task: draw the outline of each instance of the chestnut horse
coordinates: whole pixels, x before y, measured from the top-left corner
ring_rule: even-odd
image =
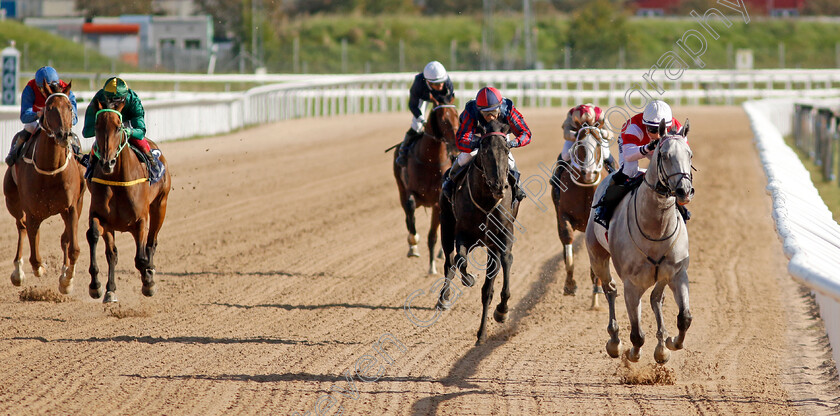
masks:
[[[564,295],[574,295],[578,287],[574,278],[573,236],[575,231],[585,231],[595,190],[604,176],[604,161],[601,134],[599,128],[586,126],[577,131],[576,140],[570,151],[570,162],[565,162],[559,157],[554,171],[552,183],[552,197],[555,207],[559,237],[564,247],[564,255],[566,274]],[[590,270],[593,287],[592,308],[598,308],[598,294],[603,293],[600,282]]]
[[[16,286],[20,286],[25,277],[21,261],[24,236],[28,236],[30,244],[30,261],[34,274],[39,277],[45,272],[39,249],[39,233],[41,223],[49,217],[60,214],[65,225],[61,238],[63,260],[58,290],[64,294],[70,293],[75,270],[75,265],[80,253],[80,248],[77,237],[78,221],[82,210],[85,187],[82,167],[73,156],[71,145],[74,114],[72,104],[67,94],[71,88],[72,82],[60,91],[54,91],[46,84],[47,97],[40,120],[40,127],[27,142],[22,161],[7,169],[4,180],[4,191],[7,209],[15,219],[18,232],[18,241],[11,281]]]
[[[451,282],[457,270],[460,274],[460,281],[467,287],[474,286],[475,278],[465,269],[472,250],[481,244],[487,252],[486,273],[482,293],[482,317],[477,336],[476,346],[486,341],[486,324],[493,293],[494,279],[501,268],[503,272],[503,283],[500,302],[494,312],[493,317],[499,323],[506,322],[508,311],[508,301],[510,297],[509,280],[513,257],[514,227],[520,203],[513,198],[508,179],[509,171],[509,150],[506,137],[506,126],[493,119],[487,126],[484,136],[480,139],[478,151],[456,186],[451,203],[441,194],[441,239],[445,257],[445,279],[436,308],[444,310],[451,306],[450,298],[452,294]],[[474,265],[478,264],[473,260],[469,260]]]
[[[102,109],[102,104],[95,100],[90,104],[97,107],[95,126],[96,138],[93,150],[99,162],[93,167],[93,176],[88,181],[91,197],[87,238],[90,248],[90,268],[91,282],[89,288],[90,297],[97,299],[102,295],[98,277],[99,270],[96,259],[96,248],[100,235],[103,237],[108,268],[108,279],[103,302],[117,302],[114,272],[117,264],[117,250],[114,239],[115,231],[131,233],[136,243],[135,266],[141,274],[142,292],[145,296],[152,296],[155,291],[154,275],[155,271],[153,259],[157,245],[157,238],[165,216],[171,180],[167,167],[161,180],[154,184],[148,184],[147,168],[128,147],[128,136],[122,125],[121,112],[124,102],[111,109]],[[154,142],[148,141],[153,150],[159,148]],[[166,159],[160,155],[160,160],[166,166]]]
[[[401,205],[405,212],[409,246],[408,257],[420,257],[417,246],[419,239],[415,224],[415,211],[418,206],[432,207],[431,222],[427,240],[429,252],[429,274],[437,274],[434,260],[440,211],[439,201],[443,173],[451,166],[450,156],[454,150],[455,138],[459,125],[459,118],[456,106],[449,104],[440,104],[435,102],[423,135],[408,153],[407,165],[403,168],[396,163],[397,149],[394,153],[393,171],[398,186]]]

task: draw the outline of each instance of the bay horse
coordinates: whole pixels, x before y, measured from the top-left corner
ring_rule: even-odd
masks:
[[[689,241],[687,229],[674,204],[689,204],[694,194],[691,159],[692,153],[687,142],[689,124],[687,120],[680,133],[665,136],[665,122],[660,123],[659,130],[662,137],[654,151],[648,168],[643,177],[644,183],[623,198],[615,210],[607,233],[593,220],[594,210],[590,216],[586,232],[586,242],[593,272],[602,281],[609,307],[608,331],[611,337],[606,345],[607,353],[613,358],[618,357],[621,347],[615,313],[616,286],[609,271],[610,256],[616,271],[623,282],[625,302],[630,321],[632,347],[628,352],[628,360],[638,361],[645,336],[640,327],[641,315],[640,300],[647,289],[653,286],[650,301],[657,323],[657,344],[653,356],[658,363],[668,362],[671,350],[681,350],[692,319],[689,307],[689,290],[687,269],[689,265]],[[662,313],[663,294],[666,286],[671,288],[679,311],[677,319],[678,337],[671,338],[666,330]],[[595,197],[600,199],[609,181],[604,181],[597,191]]]
[[[506,322],[508,311],[508,301],[510,297],[509,280],[513,258],[514,226],[520,203],[514,199],[508,180],[510,151],[507,145],[507,126],[493,119],[488,125],[480,141],[477,153],[457,183],[450,202],[443,194],[440,198],[441,212],[441,239],[444,252],[446,277],[437,302],[437,308],[443,310],[450,308],[451,283],[456,271],[460,272],[461,283],[468,287],[475,285],[475,278],[466,271],[467,261],[472,249],[483,246],[487,252],[486,273],[482,293],[482,317],[477,336],[476,346],[486,341],[486,321],[493,295],[494,279],[502,267],[503,283],[500,302],[494,312],[493,317],[499,323]],[[475,261],[468,259],[475,265]]]
[[[80,248],[77,235],[78,223],[83,206],[85,187],[83,168],[73,155],[71,144],[74,116],[72,104],[68,95],[72,82],[57,92],[48,83],[44,87],[48,95],[40,119],[40,125],[25,145],[22,160],[6,170],[4,181],[4,192],[7,209],[15,219],[18,232],[18,241],[11,281],[16,286],[20,286],[25,277],[21,261],[24,237],[28,236],[30,247],[30,264],[36,277],[40,277],[45,271],[39,250],[40,226],[45,219],[60,214],[65,226],[61,239],[61,247],[63,255],[61,274],[59,278],[59,291],[64,294],[72,292],[72,282],[75,272],[75,265],[80,253]]]
[[[96,138],[93,150],[97,156],[98,161],[88,182],[91,195],[87,240],[90,247],[90,276],[89,295],[96,300],[102,295],[98,277],[99,269],[96,259],[96,248],[99,238],[103,237],[108,268],[108,278],[103,302],[117,302],[114,272],[118,261],[114,235],[115,231],[131,233],[135,241],[136,251],[134,262],[142,280],[142,292],[146,297],[155,294],[155,268],[153,259],[157,245],[157,237],[164,220],[171,183],[169,168],[165,169],[164,176],[156,183],[150,185],[146,167],[129,148],[127,132],[123,128],[121,111],[125,102],[120,103],[114,108],[102,108],[102,103],[95,99],[90,105],[96,106],[95,134]],[[158,145],[147,139],[152,149],[159,149]],[[160,161],[166,166],[166,159],[161,154]]]
[[[604,162],[601,132],[597,127],[585,126],[576,131],[576,139],[570,151],[570,162],[563,161],[561,156],[558,157],[552,180],[552,198],[554,203],[559,237],[564,247],[564,256],[566,275],[564,295],[575,295],[577,286],[574,276],[573,238],[575,231],[585,231],[594,194],[603,177]],[[593,287],[591,308],[598,308],[598,294],[602,292],[600,283],[590,269]]]
[[[415,211],[418,206],[432,207],[430,228],[427,239],[429,254],[429,275],[437,274],[435,263],[435,247],[439,225],[440,207],[439,203],[443,173],[451,166],[451,155],[453,154],[457,131],[459,127],[459,118],[456,105],[433,102],[435,106],[432,110],[422,136],[409,151],[406,167],[399,166],[396,162],[399,148],[394,153],[393,172],[397,183],[401,205],[404,209],[409,245],[408,257],[419,257],[418,245],[419,235],[416,230],[415,219]]]

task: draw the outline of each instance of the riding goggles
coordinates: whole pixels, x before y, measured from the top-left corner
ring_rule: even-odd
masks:
[[[659,132],[659,127],[657,126],[646,126],[646,129],[649,134],[658,134]]]
[[[497,117],[500,115],[501,111],[500,107],[496,106],[495,108],[480,109],[481,113],[485,115],[491,115]]]

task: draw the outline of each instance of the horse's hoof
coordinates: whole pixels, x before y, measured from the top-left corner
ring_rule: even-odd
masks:
[[[451,305],[450,305],[447,303],[445,303],[439,299],[436,305],[436,309],[443,311],[446,311],[450,309]]]
[[[620,354],[620,352],[622,345],[621,341],[614,342],[611,340],[609,340],[606,345],[606,350],[608,354],[611,358],[618,358]]]
[[[468,273],[466,274],[461,274],[461,281],[464,286],[469,287],[473,287],[475,284],[475,277]]]
[[[100,298],[102,296],[101,287],[89,287],[89,294],[91,298],[96,299]]]
[[[59,279],[59,292],[66,295],[72,293],[72,280],[74,276],[73,267],[69,268],[65,266],[62,266],[62,272]]]
[[[593,295],[592,301],[591,303],[590,310],[597,310],[595,311],[601,310],[597,295]]]
[[[407,257],[420,257],[420,254],[417,246],[416,245],[411,245],[407,254]]]
[[[574,296],[576,293],[577,287],[576,283],[571,284],[573,285],[566,284],[564,287],[564,295],[569,296]]]
[[[499,323],[505,323],[507,319],[508,313],[506,312],[503,313],[499,311],[498,307],[494,312],[493,316],[495,321]]]
[[[478,336],[475,346],[479,346],[483,344],[486,340],[486,335],[482,334],[483,335]]]
[[[141,291],[144,296],[149,297],[153,296],[155,294],[156,290],[155,285],[153,284],[151,285],[147,285],[149,286],[143,285],[143,286]]]
[[[40,265],[37,269],[33,269],[33,273],[36,277],[40,277],[45,273],[45,269],[43,265],[41,267]]]
[[[103,299],[103,303],[114,303],[118,302],[117,296],[116,296],[115,292],[111,291],[107,291]]]
[[[670,358],[670,351],[660,344],[655,347],[654,357],[657,363],[662,364],[667,363]]]
[[[665,343],[667,348],[672,351],[676,351],[682,349],[684,345],[680,344],[676,344],[676,343],[672,337],[668,337]]]
[[[12,272],[11,277],[10,275],[11,283],[15,286],[21,286],[25,276],[24,272],[21,270],[17,270],[16,268],[16,270]]]
[[[636,349],[635,346],[629,349],[627,353],[627,359],[632,362],[638,362],[640,358],[640,349]]]
[[[433,262],[430,266],[428,273],[430,275],[437,275],[438,273],[436,267],[434,263]]]

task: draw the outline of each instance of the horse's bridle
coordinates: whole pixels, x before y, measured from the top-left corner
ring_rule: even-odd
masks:
[[[120,132],[122,135],[122,139],[120,140],[120,144],[114,157],[116,159],[128,143],[128,133],[126,128],[122,127],[122,114],[118,111],[111,109],[102,109],[97,111],[95,115],[95,121],[98,120],[99,113],[108,112],[112,112],[118,114],[120,119]],[[99,150],[95,143],[92,147],[93,152],[96,157],[102,160]]]
[[[430,114],[430,120],[435,111],[436,111],[443,108],[453,108],[457,109],[457,106],[450,104],[440,104],[436,106],[431,109]],[[426,135],[431,136],[433,140],[440,142],[444,142],[445,137],[439,137],[424,133]]]
[[[671,177],[680,176],[680,179],[686,178],[693,183],[693,175],[689,172],[684,172],[680,171],[675,173],[669,174],[665,171],[662,163],[661,162],[661,152],[657,152],[656,164],[657,166],[657,181],[653,184],[649,183],[646,178],[643,179],[645,184],[652,190],[658,194],[663,196],[670,197],[676,196],[676,191],[670,188],[669,181]],[[657,145],[661,147],[666,140],[671,140],[671,138],[665,138]],[[692,165],[691,169],[697,170]]]
[[[579,186],[586,187],[591,187],[596,186],[600,183],[602,175],[602,171],[604,163],[603,155],[597,159],[596,170],[598,173],[598,177],[591,183],[577,181],[574,175],[569,175],[572,182]],[[591,126],[585,126],[578,129],[577,137],[572,148],[573,150],[576,145],[583,145],[588,151],[588,147],[584,144],[579,144],[580,142],[581,133],[588,130],[593,130],[598,131],[597,127]],[[579,172],[581,172],[583,168],[574,154],[570,149],[570,165]],[[599,142],[593,150],[593,157],[595,157],[595,152],[600,145]],[[579,173],[578,176],[582,176]]]
[[[473,197],[469,184],[468,171],[464,174],[467,184],[467,188],[469,196],[474,206],[478,208],[487,215],[498,207],[503,199],[503,198],[496,200],[493,207],[488,210],[486,210],[478,204]],[[487,177],[483,168],[476,162],[480,162],[476,156],[468,168],[468,170],[473,168],[477,169],[488,187],[491,185]],[[507,134],[500,132],[491,132],[482,136],[481,140],[487,137],[494,136],[499,136],[506,138]],[[502,162],[507,164],[507,161]],[[503,179],[507,181],[507,178]]]
[[[42,120],[40,123],[42,129],[46,134],[49,137],[55,140],[56,138],[56,133],[48,126],[46,122],[46,118],[42,115]],[[66,97],[69,101],[69,96],[63,93],[52,93],[45,101],[45,109],[48,102],[54,97]],[[71,132],[70,134],[75,134]]]

